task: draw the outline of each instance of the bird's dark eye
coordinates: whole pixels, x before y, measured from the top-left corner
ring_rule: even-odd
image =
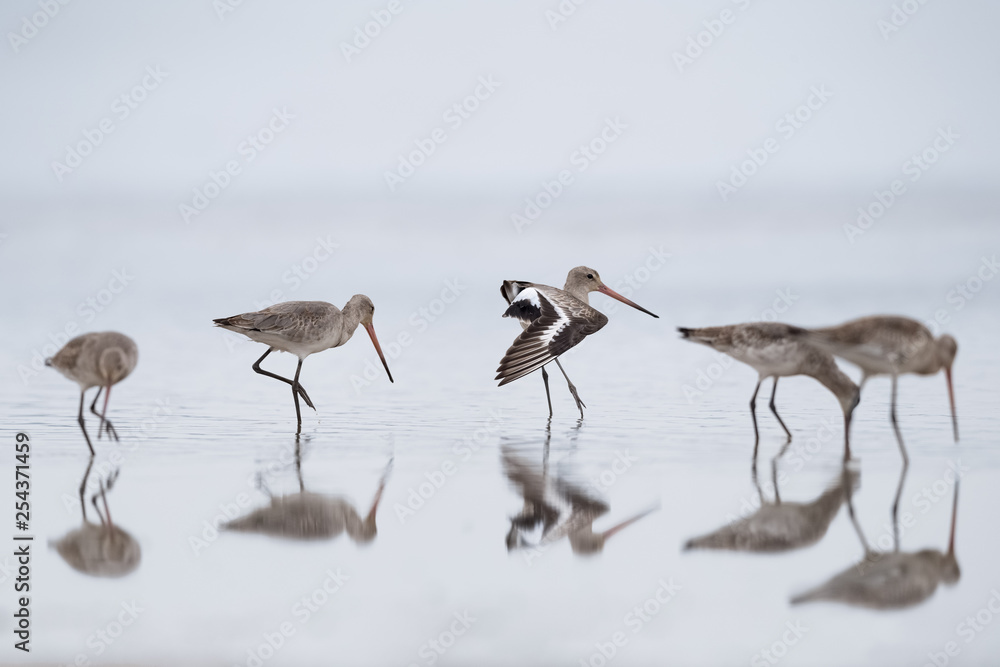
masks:
[[[587,278],[591,280],[595,279],[594,278],[592,274],[587,274]]]

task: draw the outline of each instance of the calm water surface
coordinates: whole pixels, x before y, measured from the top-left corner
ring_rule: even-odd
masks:
[[[219,214],[211,227],[150,231],[121,220],[99,222],[114,240],[96,245],[80,227],[57,223],[10,233],[3,259],[23,287],[6,293],[8,320],[2,396],[9,440],[18,429],[32,437],[33,649],[27,662],[69,664],[83,656],[96,664],[419,664],[603,664],[612,652],[614,665],[785,664],[923,665],[953,642],[949,665],[995,664],[1000,654],[1000,622],[987,605],[1000,597],[996,519],[1000,469],[995,424],[1000,287],[988,283],[959,309],[947,294],[1000,245],[996,228],[974,224],[886,229],[849,246],[837,225],[776,225],[767,244],[750,229],[695,233],[656,220],[603,236],[563,240],[556,225],[531,231],[538,251],[518,252],[525,240],[503,230],[490,237],[456,224],[333,225],[317,213],[275,235],[268,221]],[[912,459],[900,505],[902,551],[947,547],[953,496],[950,470],[961,469],[956,548],[961,578],[908,610],[876,611],[829,603],[791,606],[790,598],[861,561],[865,552],[843,506],[814,544],[778,553],[683,550],[684,543],[754,511],[760,501],[750,467],[752,435],[747,405],[756,374],[737,363],[725,368],[713,351],[678,341],[674,328],[769,318],[776,307],[786,321],[818,326],[877,311],[926,318],[943,309],[960,344],[955,374],[962,443],[953,445],[943,377],[906,377],[900,384],[899,414]],[[140,344],[140,363],[133,376],[112,391],[110,412],[122,436],[119,445],[100,440],[85,502],[112,468],[120,472],[106,498],[112,521],[137,541],[142,559],[122,578],[89,577],[46,545],[82,525],[78,489],[89,462],[74,418],[76,388],[50,369],[30,374],[31,357],[71,322],[86,330],[121,329]],[[569,267],[594,265],[612,287],[635,283],[631,298],[662,316],[659,321],[595,295],[591,303],[611,317],[610,325],[565,357],[565,366],[589,408],[581,424],[560,374],[551,373],[555,419],[547,426],[542,381],[535,375],[498,390],[491,377],[519,327],[501,317],[500,279],[528,279],[560,285]],[[375,325],[397,382],[390,386],[364,333],[344,347],[306,360],[302,379],[319,411],[305,410],[298,440],[288,388],[249,369],[264,348],[210,327],[211,319],[254,309],[270,298],[345,301],[353,292],[366,292],[376,303]],[[777,469],[782,503],[811,502],[841,478],[842,426],[836,401],[810,378],[783,379],[777,405],[796,439]],[[902,467],[888,420],[888,380],[869,382],[852,429],[860,485],[852,497],[860,527],[873,547],[892,549],[891,507]],[[308,492],[338,498],[338,512],[364,520],[384,479],[373,535],[356,526],[328,539],[305,541],[215,530],[218,522],[269,505],[269,497]],[[761,402],[761,484],[767,502],[774,502],[769,461],[783,443],[778,425]],[[89,322],[82,303],[100,293],[117,271],[125,270],[129,284]],[[320,239],[338,244],[330,260],[306,263]],[[273,354],[264,366],[291,376],[295,359]],[[600,533],[650,509],[654,510],[604,539]],[[0,608],[11,611],[9,574]],[[4,645],[3,662],[26,661]],[[979,631],[962,624],[979,613]],[[12,453],[1,463],[11,479]]]

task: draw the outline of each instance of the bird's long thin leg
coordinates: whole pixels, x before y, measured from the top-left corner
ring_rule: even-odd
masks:
[[[777,455],[773,458],[771,463],[772,473],[772,482],[774,489],[775,500],[776,504],[780,504],[781,500],[777,480],[777,466],[778,462],[782,457],[790,446],[792,439],[788,439],[779,451]]]
[[[775,397],[778,380],[778,376],[775,376],[774,381],[771,398],[770,397],[769,407],[784,431],[785,431],[788,441],[792,441],[792,434],[786,426],[778,413],[777,414],[775,403]]]
[[[95,455],[90,439],[85,427],[85,423],[83,414],[85,391],[81,391],[80,401],[78,413],[78,422],[82,431],[92,457]]]
[[[754,431],[755,437],[755,442],[753,456],[754,469],[756,468],[756,464],[759,441],[759,432],[755,413],[756,399],[763,378],[760,378],[756,386],[750,401],[750,407]]]
[[[894,543],[894,551],[899,552],[899,535],[898,512],[899,503],[901,498],[908,469],[908,461],[904,460],[897,489],[894,499],[892,512]]]
[[[908,455],[903,440],[898,424],[896,409],[897,387],[897,374],[892,374],[890,418],[904,463],[905,467],[908,463]]]
[[[297,422],[300,429],[301,427],[301,418],[299,400],[299,394],[297,390],[299,386],[298,380],[303,360],[299,359],[296,370],[295,377],[292,387],[292,391],[296,412]]]
[[[275,348],[270,348],[251,366],[255,372],[284,382],[292,386],[295,392],[302,396],[307,405],[315,410],[315,407],[302,386],[295,380],[291,380],[260,368],[260,364]],[[301,359],[299,362],[299,368],[301,368]]]
[[[92,455],[90,459],[81,483],[79,490],[79,494],[84,522],[87,523],[85,492],[87,483],[94,461],[94,456]]]
[[[300,491],[304,493],[304,482],[302,474],[301,461],[301,450],[300,437],[299,433],[296,433],[295,448],[295,465],[297,478],[299,483]]]
[[[567,381],[569,389],[576,403],[577,407],[580,411],[581,419],[584,417],[583,410],[586,406],[580,397],[579,397],[575,386],[569,378],[558,359],[558,357],[554,360]]]
[[[842,474],[844,475],[845,483],[844,492],[849,515],[864,550],[867,558],[873,553],[866,539],[855,514],[853,503],[853,487],[849,472],[845,464]]]
[[[549,412],[549,419],[551,420],[553,413],[551,402],[547,370],[546,372],[544,365],[541,370],[543,381],[545,388]]]
[[[106,432],[110,438],[113,438],[116,442],[120,441],[116,431],[109,419],[100,413],[96,411],[96,405],[100,396],[104,390],[104,386],[100,386],[91,404],[90,409],[91,413],[100,418],[101,422],[97,438],[100,439],[102,431]]]

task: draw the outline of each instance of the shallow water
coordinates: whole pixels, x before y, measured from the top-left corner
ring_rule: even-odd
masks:
[[[4,295],[9,320],[2,391],[9,437],[24,430],[32,441],[33,662],[238,664],[386,664],[602,664],[613,650],[615,664],[772,664],[762,652],[791,664],[924,664],[955,641],[953,664],[989,664],[1000,654],[1000,630],[987,606],[1000,587],[994,507],[1000,485],[1000,456],[990,415],[995,409],[1000,288],[988,282],[958,309],[947,293],[1000,244],[996,228],[969,219],[946,227],[926,221],[882,229],[849,246],[837,225],[777,220],[769,229],[647,222],[565,236],[559,219],[523,235],[443,223],[431,207],[378,211],[379,222],[362,228],[343,210],[299,213],[276,234],[277,214],[215,211],[211,223],[193,228],[136,225],[123,213],[85,227],[24,210],[3,248],[5,267],[23,286]],[[674,328],[769,318],[775,306],[786,321],[819,326],[878,311],[926,318],[943,309],[960,347],[954,372],[962,442],[953,445],[943,377],[903,378],[898,413],[911,458],[899,511],[912,519],[900,535],[902,550],[946,549],[952,506],[951,469],[961,469],[956,548],[962,578],[906,610],[876,611],[829,603],[791,606],[790,598],[860,561],[865,553],[843,506],[814,545],[775,554],[683,550],[684,543],[752,511],[759,501],[751,473],[752,430],[746,408],[756,375],[739,364],[724,367],[710,350],[678,341]],[[32,375],[31,358],[72,322],[87,330],[119,329],[137,340],[141,357],[135,373],[112,391],[110,412],[122,442],[99,441],[86,502],[109,470],[121,471],[106,498],[112,519],[142,547],[138,568],[120,579],[89,577],[43,546],[81,525],[78,489],[88,463],[75,418],[76,389],[49,368]],[[566,270],[585,261],[616,288],[630,276],[634,300],[662,316],[659,321],[595,295],[591,304],[610,315],[610,324],[563,359],[588,408],[581,423],[559,372],[551,373],[555,419],[547,426],[542,382],[536,375],[498,389],[492,379],[497,362],[519,329],[505,319],[497,286],[504,277],[562,284]],[[375,326],[397,382],[389,384],[365,335],[307,360],[301,377],[319,411],[305,409],[298,443],[288,388],[249,369],[263,348],[211,327],[211,319],[254,309],[278,290],[280,299],[323,299],[342,305],[353,292],[366,292],[376,304]],[[782,379],[776,402],[795,439],[778,468],[782,502],[810,502],[839,479],[843,430],[836,401],[811,378]],[[268,505],[268,496],[306,491],[344,497],[364,517],[388,468],[374,539],[366,541],[346,532],[327,540],[300,541],[214,530],[214,523]],[[902,466],[887,416],[889,382],[878,378],[868,383],[852,429],[861,483],[852,500],[869,543],[892,549],[890,511]],[[657,508],[594,547],[563,537],[540,543],[541,528],[513,521],[526,508],[525,488],[539,489],[561,520],[578,510],[575,539]],[[782,445],[781,431],[761,400],[761,485],[771,501],[769,460]],[[107,285],[115,269],[133,277],[91,321],[83,304]],[[298,284],[286,275],[312,255],[320,237],[339,246]],[[263,366],[290,376],[294,359],[273,354]],[[981,632],[959,625],[980,612]],[[473,207],[453,219],[491,216]],[[14,603],[8,576],[2,606]],[[12,453],[1,464],[11,479]]]

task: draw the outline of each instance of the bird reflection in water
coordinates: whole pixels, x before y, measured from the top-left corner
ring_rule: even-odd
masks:
[[[517,488],[524,500],[524,509],[510,519],[510,529],[506,537],[507,551],[524,550],[542,550],[566,536],[574,553],[584,555],[601,552],[609,538],[659,508],[654,506],[601,532],[594,532],[593,523],[611,509],[607,503],[591,494],[586,488],[561,475],[550,477],[548,458],[550,431],[546,439],[541,466],[537,466],[518,457],[510,446],[502,447],[502,456],[505,473],[512,485]]]
[[[301,453],[297,442],[295,462],[299,486],[299,493],[277,496],[272,494],[258,477],[260,488],[270,497],[270,505],[256,510],[247,515],[224,524],[222,528],[232,531],[255,533],[295,540],[318,540],[335,538],[345,531],[354,542],[362,544],[372,542],[377,535],[376,514],[393,462],[391,457],[383,472],[370,508],[363,518],[351,502],[343,497],[310,492],[305,490],[301,471]]]
[[[936,549],[925,549],[915,552],[900,552],[897,519],[894,513],[894,550],[886,554],[871,549],[856,518],[851,497],[847,498],[848,510],[865,554],[865,558],[819,586],[792,598],[791,603],[796,604],[818,601],[832,601],[854,606],[876,609],[899,609],[914,606],[928,599],[942,582],[951,585],[958,581],[961,573],[955,554],[955,532],[959,487],[956,479],[954,491],[949,542],[945,554]]]
[[[838,475],[834,483],[815,500],[809,503],[783,502],[777,490],[777,475],[774,474],[775,502],[767,502],[756,479],[756,468],[753,469],[753,478],[761,499],[761,508],[751,515],[733,522],[714,532],[688,540],[683,549],[711,549],[756,552],[780,552],[812,545],[819,541],[826,533],[830,524],[844,502],[845,490],[858,484],[859,472],[846,466]]]
[[[123,529],[112,522],[107,497],[118,477],[118,469],[110,474],[107,479],[99,481],[98,490],[91,497],[91,502],[100,524],[93,523],[87,519],[86,485],[93,465],[93,458],[91,458],[80,486],[79,495],[83,518],[83,525],[53,542],[52,546],[71,567],[79,572],[96,577],[122,577],[134,571],[139,565],[141,558],[141,549],[136,539]]]

